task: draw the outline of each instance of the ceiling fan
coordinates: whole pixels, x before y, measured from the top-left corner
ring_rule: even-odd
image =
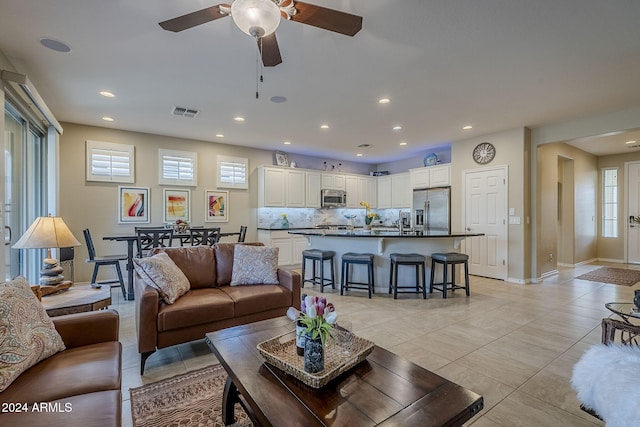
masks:
[[[298,22],[353,37],[362,27],[362,17],[347,13],[311,4],[292,0],[235,0],[230,4],[220,4],[158,23],[162,28],[168,31],[179,32],[227,16],[231,16],[236,24],[243,32],[256,38],[264,66],[272,67],[281,63],[282,59],[275,35],[275,31],[280,22],[281,18]]]

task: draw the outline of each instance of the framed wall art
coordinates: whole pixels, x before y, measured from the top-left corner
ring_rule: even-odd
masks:
[[[171,223],[180,220],[187,222],[190,222],[190,190],[186,189],[165,189],[163,191],[163,221],[166,223]]]
[[[205,222],[228,222],[229,218],[228,212],[229,206],[229,191],[205,190]]]
[[[120,223],[149,223],[149,187],[135,187],[119,186],[118,221]]]
[[[276,165],[281,166],[289,166],[289,163],[287,154],[283,152],[276,152],[275,155]]]

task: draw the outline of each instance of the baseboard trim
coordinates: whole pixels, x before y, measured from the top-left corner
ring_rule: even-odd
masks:
[[[624,260],[616,259],[598,258],[598,261],[603,262],[616,263],[623,264],[625,263]]]

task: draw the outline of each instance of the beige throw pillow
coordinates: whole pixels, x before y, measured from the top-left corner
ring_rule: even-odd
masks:
[[[11,281],[0,284],[0,392],[4,391],[17,377],[32,366],[60,351],[66,350],[64,343],[44,308],[31,289],[25,277],[16,277]]]
[[[234,250],[234,256],[232,274],[231,286],[255,284],[279,284],[277,275],[278,263],[278,248],[272,247],[241,245],[237,245]]]
[[[186,293],[190,289],[190,285],[186,276],[166,253],[161,252],[152,256],[139,259],[134,259],[134,267],[137,273],[151,285],[158,290],[162,299],[168,304],[173,304],[178,298]]]

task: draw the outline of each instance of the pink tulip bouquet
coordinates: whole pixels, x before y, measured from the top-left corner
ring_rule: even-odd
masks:
[[[337,319],[337,315],[333,303],[327,303],[326,297],[306,296],[301,304],[301,311],[299,319],[305,326],[304,332],[310,335],[313,340],[319,336],[324,346],[327,339],[331,334],[333,326]]]

